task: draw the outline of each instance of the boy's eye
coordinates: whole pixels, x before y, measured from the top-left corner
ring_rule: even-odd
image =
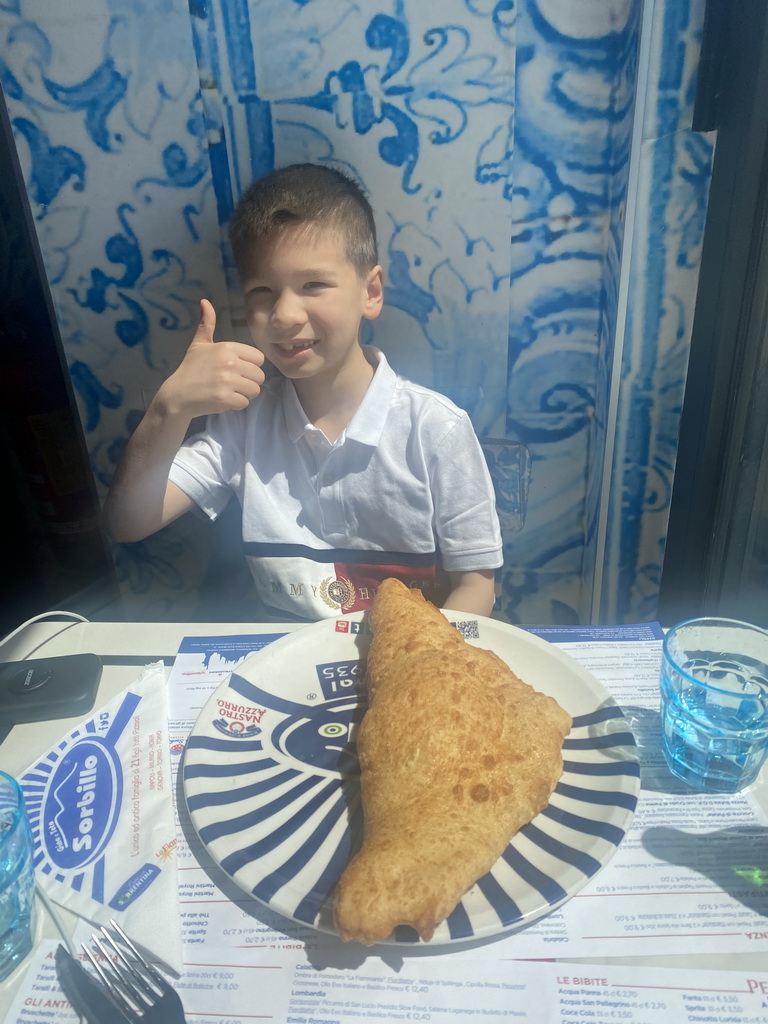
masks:
[[[310,281],[306,282],[304,286],[305,290],[318,290],[322,289],[326,286],[325,282],[319,281]]]
[[[257,286],[250,289],[247,295],[257,297],[262,297],[270,293],[270,289],[266,286]]]

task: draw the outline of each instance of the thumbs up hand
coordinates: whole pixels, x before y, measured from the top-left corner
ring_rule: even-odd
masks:
[[[262,367],[264,357],[261,351],[250,345],[230,341],[213,342],[216,320],[215,308],[207,299],[201,302],[201,320],[180,366],[163,384],[158,394],[169,413],[186,415],[191,419],[197,416],[246,408],[250,401],[259,395],[265,376]]]
[[[216,324],[216,312],[211,302],[206,299],[201,299],[200,304],[201,318],[196,332],[191,344],[198,343],[202,345],[209,343],[213,344],[213,336]]]

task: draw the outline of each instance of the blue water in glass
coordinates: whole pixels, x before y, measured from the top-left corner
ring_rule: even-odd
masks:
[[[23,806],[20,821],[14,797],[9,794],[6,786],[0,793],[0,981],[7,977],[32,949],[34,935],[34,870],[32,860],[32,841]]]
[[[730,692],[724,695],[697,685],[674,671],[665,663],[661,679],[662,715],[662,746],[669,766],[673,773],[697,788],[713,792],[733,793],[738,791],[754,780],[765,759],[768,741],[765,718],[765,702],[753,696],[740,695],[735,687],[742,681],[732,665],[718,680],[708,673],[708,681],[717,686],[727,679]],[[690,663],[683,667],[695,677],[698,666]]]

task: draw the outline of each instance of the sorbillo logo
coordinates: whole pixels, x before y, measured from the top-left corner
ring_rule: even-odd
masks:
[[[122,767],[114,750],[97,737],[84,737],[73,744],[48,781],[43,798],[41,838],[49,860],[61,869],[70,870],[84,867],[101,856],[114,831],[121,807],[123,788]]]

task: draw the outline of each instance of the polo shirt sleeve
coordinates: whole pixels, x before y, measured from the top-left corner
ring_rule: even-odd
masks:
[[[209,417],[204,430],[186,440],[175,456],[168,478],[188,495],[205,514],[214,521],[223,510],[234,492],[238,489],[242,472],[242,418],[234,414],[227,413]]]
[[[442,564],[445,570],[461,572],[497,568],[503,564],[502,543],[493,485],[481,447],[468,416],[463,413],[442,439],[433,454],[430,467],[430,480],[433,497],[435,522],[434,527]]]

